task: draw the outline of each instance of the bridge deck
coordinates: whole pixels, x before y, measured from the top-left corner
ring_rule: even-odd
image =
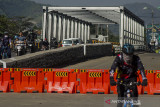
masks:
[[[87,60],[87,61],[74,64],[64,67],[64,68],[81,69],[109,69],[111,66],[115,57],[116,56],[105,56],[107,57],[96,58],[98,59]],[[160,70],[160,54],[152,53],[136,53],[140,58],[146,70]]]

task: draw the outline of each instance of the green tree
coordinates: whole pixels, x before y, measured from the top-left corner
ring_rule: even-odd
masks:
[[[17,28],[19,32],[22,31],[27,30],[31,28],[33,28],[34,24],[31,22],[32,18],[28,18],[21,16],[16,16],[18,17],[14,17],[13,19],[16,24]]]
[[[10,34],[14,34],[16,30],[16,29],[15,26],[16,28],[16,23],[11,20],[12,19],[5,17],[7,16],[1,15],[0,16],[0,33],[2,34],[6,31],[10,33]]]
[[[9,32],[9,33],[11,36],[16,35],[14,34],[21,32],[19,31],[24,31],[34,27],[35,25],[31,22],[32,18],[28,18],[20,16],[12,18],[9,18],[4,15],[0,15],[0,32],[2,35],[5,31]]]

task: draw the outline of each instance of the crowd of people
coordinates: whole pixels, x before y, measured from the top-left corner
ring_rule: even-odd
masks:
[[[20,32],[13,37],[11,37],[9,33],[6,31],[4,33],[1,37],[0,40],[0,59],[5,58],[3,59],[7,58],[11,58],[11,55],[12,49],[14,49],[12,50],[16,49],[17,41],[23,41],[26,45],[27,47],[27,41],[33,41],[34,44],[34,40],[37,38],[37,34],[32,31],[34,30],[31,30],[25,37],[23,33],[24,32]]]
[[[39,51],[35,49],[38,47],[36,47],[37,45],[36,46],[37,35],[33,30],[29,30],[27,33],[21,32],[20,32],[17,34],[11,37],[9,33],[6,30],[2,36],[0,36],[0,59],[5,58],[11,58],[11,54],[12,50],[16,52],[18,43],[20,43],[20,41],[24,43],[26,45],[24,45],[26,52],[29,46],[32,46],[32,50],[36,51],[34,50]],[[58,47],[58,43],[56,39],[57,38],[51,38],[50,44],[47,39],[46,37],[43,41],[43,39],[40,39],[38,46],[39,50],[49,50],[47,49],[51,48],[49,49],[56,48]]]

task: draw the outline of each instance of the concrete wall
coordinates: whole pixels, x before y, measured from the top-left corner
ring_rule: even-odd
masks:
[[[111,53],[112,48],[111,44],[90,44],[86,45],[86,55],[84,55],[84,45],[79,45],[71,47],[67,47],[50,50],[37,52],[36,53],[28,54],[21,56],[11,58],[2,60],[0,64],[0,67],[2,67],[4,66],[3,63],[6,63],[6,67],[9,68],[54,68],[54,67],[66,64],[66,65],[73,62],[74,61],[82,60],[86,58],[99,57],[108,55],[112,55],[112,51]]]

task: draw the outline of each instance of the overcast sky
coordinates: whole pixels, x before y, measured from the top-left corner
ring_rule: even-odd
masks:
[[[137,3],[135,2],[142,3],[147,3],[154,6],[155,7],[156,7],[160,6],[160,0],[31,0],[34,1],[41,3],[49,4],[57,6],[118,6],[130,3]]]

